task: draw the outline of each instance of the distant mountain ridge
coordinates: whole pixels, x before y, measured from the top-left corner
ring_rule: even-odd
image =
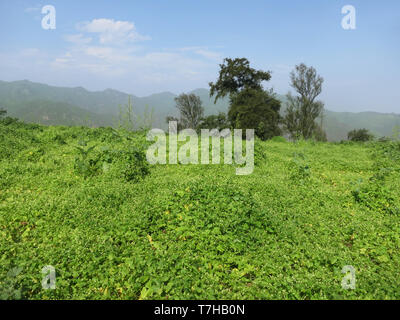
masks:
[[[165,118],[169,115],[177,116],[174,99],[176,95],[170,92],[157,93],[144,97],[140,97],[111,89],[100,91],[89,91],[81,87],[72,88],[52,86],[25,80],[10,82],[0,81],[0,108],[6,109],[9,115],[28,122],[33,122],[48,125],[82,125],[105,126],[115,125],[118,117],[119,107],[127,104],[130,95],[135,113],[142,114],[148,108],[154,110],[154,118],[153,127],[166,128]],[[355,128],[367,128],[377,136],[391,136],[394,126],[400,126],[400,115],[371,112],[352,113],[348,112],[335,112],[326,110],[323,125],[329,140],[337,141],[347,138],[347,132]],[[201,97],[206,115],[215,114],[228,111],[229,98],[220,99],[214,105],[214,99],[209,97],[209,91],[203,88],[190,91]],[[278,100],[285,101],[285,96],[277,95]],[[281,108],[284,110],[284,102]]]
[[[74,107],[77,113],[79,108],[84,118],[93,118],[92,125],[111,125],[115,124],[121,106],[126,105],[130,96],[132,100],[134,111],[142,115],[147,106],[149,109],[154,108],[155,119],[153,125],[157,127],[166,127],[165,118],[169,115],[177,115],[174,98],[177,96],[170,92],[157,93],[144,97],[139,97],[112,89],[108,89],[101,91],[89,91],[81,87],[57,87],[44,84],[36,83],[25,80],[11,82],[0,81],[0,107],[7,109],[9,115],[19,118],[26,121],[58,125],[66,124],[62,121],[58,121],[61,117],[51,118],[43,122],[41,118],[48,118],[48,114],[39,115],[38,113],[34,118],[25,116],[27,115],[21,110],[26,110],[31,107],[39,111],[45,111],[36,109],[37,105],[38,101],[46,102],[47,110],[49,110],[51,102],[64,103]],[[226,111],[228,99],[218,101],[216,105],[208,96],[208,90],[204,89],[197,89],[193,91],[201,97],[207,115],[220,111]],[[79,125],[82,124],[79,120],[72,123]],[[68,115],[68,109],[64,112]]]

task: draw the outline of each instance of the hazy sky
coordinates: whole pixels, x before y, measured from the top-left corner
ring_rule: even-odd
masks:
[[[60,86],[81,86],[91,90],[115,89],[141,96],[164,91],[179,93],[202,87],[207,89],[209,81],[216,81],[219,65],[225,57],[247,57],[253,67],[272,71],[272,80],[265,85],[274,88],[277,93],[284,94],[289,90],[289,74],[295,65],[302,62],[315,67],[325,80],[321,97],[328,109],[340,111],[357,111],[400,112],[400,0],[373,1],[369,0],[250,0],[246,1],[226,0],[203,0],[79,1],[0,1],[0,80],[12,81],[25,79]],[[346,5],[353,5],[356,10],[356,30],[346,30],[342,28],[342,8]],[[46,30],[42,28],[42,8],[46,5],[53,5],[56,10],[56,29]]]

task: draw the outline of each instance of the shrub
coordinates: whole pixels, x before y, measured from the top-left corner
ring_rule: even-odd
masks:
[[[99,150],[97,155],[98,167],[102,169],[102,172],[111,178],[117,178],[126,181],[138,182],[141,179],[150,173],[149,165],[146,158],[144,151],[131,146],[123,149],[112,149],[107,146],[102,146]]]
[[[348,139],[351,141],[364,142],[369,141],[373,139],[373,135],[369,133],[370,132],[366,129],[355,129],[349,132],[348,133]]]
[[[1,118],[0,122],[5,125],[9,125],[19,122],[19,120],[15,118],[10,117],[6,117],[2,119]]]
[[[97,163],[98,165],[98,159],[88,157],[92,152],[96,146],[95,145],[90,147],[85,148],[88,144],[84,141],[80,141],[78,146],[74,146],[78,150],[78,154],[75,158],[74,168],[77,173],[82,175],[86,178],[93,175],[97,172],[98,168]]]
[[[132,149],[127,151],[121,150],[114,152],[114,155],[116,155],[116,159],[113,160],[113,172],[126,181],[130,182],[137,182],[144,177],[149,174],[149,165],[146,158],[145,153],[141,151]]]

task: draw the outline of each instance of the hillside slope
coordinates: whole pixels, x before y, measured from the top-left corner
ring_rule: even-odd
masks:
[[[23,80],[12,82],[0,81],[0,106],[8,110],[9,114],[26,121],[37,122],[43,124],[55,124],[76,125],[90,122],[93,126],[114,125],[121,106],[127,104],[130,95],[132,99],[134,112],[141,115],[147,110],[153,109],[153,127],[167,129],[165,118],[170,115],[177,116],[174,99],[176,95],[169,92],[158,93],[145,97],[139,97],[110,89],[102,91],[92,92],[80,87],[72,88],[55,87]],[[347,132],[356,128],[368,128],[375,136],[390,136],[394,128],[400,125],[400,115],[371,112],[354,113],[348,112],[335,112],[327,110],[324,120],[324,128],[327,132],[328,140],[337,141],[347,138]],[[209,91],[205,89],[196,89],[191,91],[201,97],[206,115],[215,114],[228,111],[229,98],[220,99],[214,105],[214,99],[209,97]],[[276,95],[283,102],[282,113],[285,108],[285,96]],[[45,102],[44,106],[40,106],[40,101]],[[91,119],[86,121],[82,119]]]
[[[151,165],[146,172],[138,154],[146,150],[146,140],[143,134],[116,132],[108,128],[60,127],[14,124],[6,126],[0,122],[0,272],[0,282],[12,281],[23,299],[309,299],[399,299],[400,231],[399,164],[400,150],[396,144],[368,143],[370,144],[256,141],[256,166],[253,173],[247,176],[235,176],[235,165]],[[56,290],[42,290],[40,270],[48,264],[56,269]],[[342,267],[352,265],[356,271],[356,290],[343,290],[341,283],[343,278]],[[7,276],[17,266],[22,272],[11,281]],[[131,180],[137,173],[145,173],[139,180]],[[396,170],[378,171],[382,166]],[[385,179],[369,179],[378,175]]]

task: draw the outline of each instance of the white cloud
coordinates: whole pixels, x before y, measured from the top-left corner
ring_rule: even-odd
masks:
[[[195,54],[199,55],[210,60],[218,61],[223,59],[222,53],[209,50],[207,47],[198,46],[194,46],[192,47],[184,47],[179,49],[179,51],[186,52],[191,52]]]
[[[66,41],[77,44],[87,44],[91,42],[92,40],[92,38],[86,37],[85,38],[83,34],[76,34],[72,35],[66,35],[64,38]]]
[[[86,56],[92,58],[96,58],[100,61],[105,61],[108,63],[113,63],[114,65],[118,65],[125,64],[132,61],[133,57],[131,54],[133,50],[126,48],[125,49],[121,48],[106,47],[92,46],[82,48],[81,53]]]
[[[94,19],[90,22],[84,22],[77,25],[80,34],[64,36],[65,40],[72,44],[66,53],[54,57],[51,63],[52,68],[66,72],[84,72],[106,78],[118,79],[132,78],[147,84],[158,83],[172,84],[172,82],[193,81],[204,80],[212,69],[216,68],[215,60],[221,59],[221,53],[210,51],[208,47],[200,46],[152,51],[147,51],[133,42],[151,38],[140,35],[137,31],[133,22],[123,21],[117,21],[110,19]],[[88,35],[96,33],[100,36],[93,39]]]
[[[151,39],[138,33],[133,22],[121,21],[106,19],[96,19],[77,25],[77,34],[68,34],[63,36],[65,47],[59,47],[53,51],[40,51],[35,48],[29,48],[22,51],[17,55],[8,55],[0,58],[0,67],[10,73],[14,70],[13,78],[27,78],[41,82],[49,82],[75,86],[79,85],[90,88],[114,87],[121,90],[138,94],[147,94],[159,91],[172,91],[177,92],[205,86],[211,81],[218,68],[217,61],[222,55],[204,46],[152,50],[142,44],[136,44],[140,40]]]
[[[101,82],[106,87],[114,87],[127,92],[132,92],[136,94],[147,94],[159,91],[174,91],[189,90],[198,87],[204,87],[211,80],[210,75],[216,72],[217,65],[203,58],[194,56],[178,50],[173,52],[165,51],[145,52],[129,47],[93,46],[81,45],[75,45],[64,54],[54,57],[48,68],[57,74],[61,74],[67,79],[75,78],[75,81],[80,81],[85,78],[90,78],[90,85]]]
[[[102,44],[124,44],[128,42],[141,41],[148,40],[152,39],[148,36],[144,36],[138,33],[135,26],[133,22],[123,21],[115,21],[112,19],[106,19],[103,18],[99,19],[94,19],[90,22],[85,22],[78,25],[78,29],[84,32],[91,33],[99,33],[99,42]]]
[[[36,21],[40,21],[42,17],[41,12],[42,7],[40,4],[36,4],[35,6],[25,8],[24,11],[24,12],[32,17]]]
[[[39,6],[35,6],[37,7],[29,7],[24,9],[24,12],[29,13],[35,12],[39,12],[41,9],[41,7]]]
[[[222,55],[220,53],[211,51],[209,50],[205,50],[202,49],[195,51],[195,53],[211,60],[222,60]]]
[[[93,56],[94,57],[103,59],[112,58],[113,54],[113,48],[105,47],[88,47],[84,49],[85,54],[89,56]]]

